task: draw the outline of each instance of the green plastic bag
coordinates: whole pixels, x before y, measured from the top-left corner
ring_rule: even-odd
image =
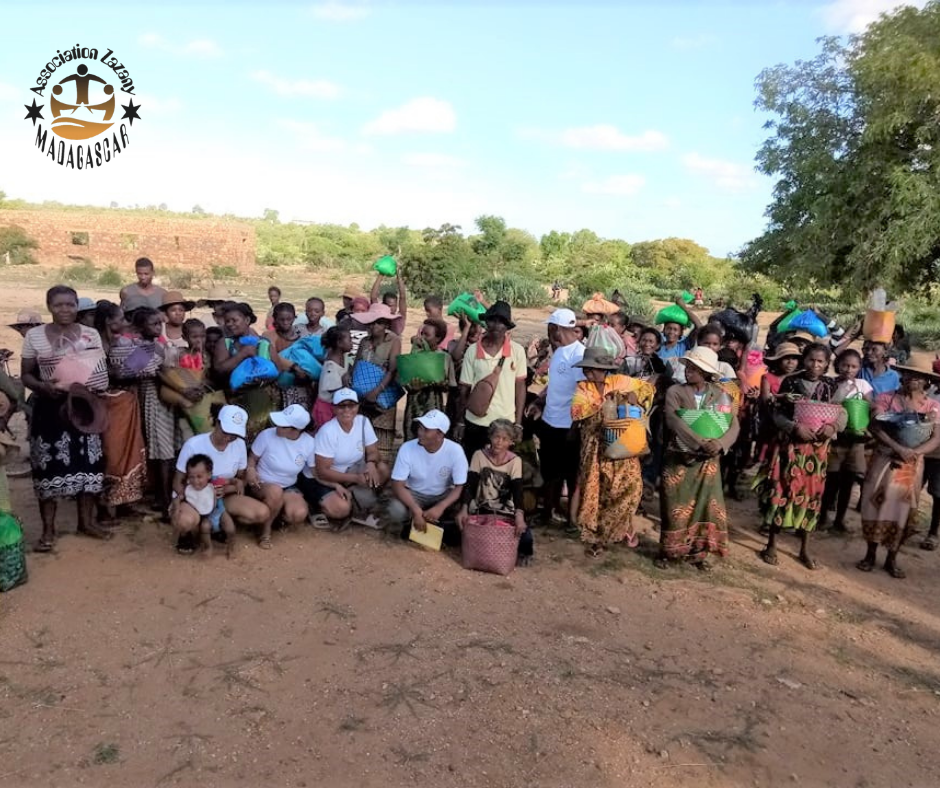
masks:
[[[788,312],[794,310],[798,308],[797,302],[792,299],[783,304],[783,309]]]
[[[791,323],[804,313],[801,309],[795,308],[788,313],[777,326],[777,332],[785,332],[790,330]]]
[[[391,255],[386,255],[381,257],[375,262],[373,267],[375,271],[384,276],[391,277],[396,276],[397,272],[397,262]]]
[[[447,312],[447,316],[455,316],[463,313],[471,322],[482,323],[482,315],[486,312],[486,308],[481,305],[471,293],[462,293],[455,298],[448,307]]]
[[[4,592],[26,582],[28,578],[25,553],[25,543],[21,526],[16,517],[7,512],[0,512],[0,592]]]
[[[690,325],[691,321],[684,309],[676,304],[674,304],[661,309],[656,315],[653,322],[657,325],[667,323],[676,323],[681,326],[686,327]]]
[[[683,291],[681,295],[682,299],[686,304],[690,304],[693,302],[694,298],[693,294],[688,291]]]

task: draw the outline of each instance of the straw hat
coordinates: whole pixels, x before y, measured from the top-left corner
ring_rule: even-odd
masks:
[[[801,357],[802,353],[797,345],[791,342],[781,342],[776,348],[773,354],[765,354],[764,361],[776,361],[788,357]]]
[[[680,360],[685,366],[690,364],[694,366],[706,375],[717,377],[721,374],[718,368],[718,358],[716,353],[709,348],[702,346],[696,346],[687,352]]]
[[[30,327],[43,324],[43,320],[39,312],[32,310],[22,310],[16,314],[15,322],[9,325],[10,328],[18,329]]]
[[[182,305],[187,312],[192,310],[195,306],[195,302],[190,300],[186,300],[180,291],[168,291],[163,294],[161,306],[157,307],[162,311],[166,311],[170,306],[178,304]]]
[[[209,289],[205,298],[197,300],[196,305],[200,308],[208,306],[214,307],[219,304],[232,300],[232,296],[229,290],[225,286],[219,285],[215,285]]]
[[[905,374],[914,375],[928,379],[934,383],[940,382],[940,375],[935,370],[931,370],[924,367],[916,366],[910,363],[905,365],[894,365],[893,369],[902,375]]]
[[[106,430],[108,423],[108,413],[103,400],[98,395],[79,383],[73,383],[68,390],[68,396],[62,407],[62,414],[70,424],[83,433],[88,434],[100,434]]]

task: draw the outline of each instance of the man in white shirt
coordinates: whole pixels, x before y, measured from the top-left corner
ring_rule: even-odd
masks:
[[[455,546],[460,544],[460,534],[455,521],[455,509],[460,500],[468,471],[468,463],[461,446],[445,437],[451,425],[447,416],[439,410],[432,410],[417,419],[417,438],[403,444],[399,450],[391,476],[392,497],[387,506],[386,515],[389,531],[393,533],[400,528],[402,539],[408,539],[412,527],[425,532],[427,521],[444,527],[444,543]]]
[[[566,519],[560,513],[562,482],[567,484],[569,498],[573,492],[577,479],[580,454],[577,431],[572,428],[571,403],[578,382],[584,380],[582,369],[575,366],[584,357],[585,347],[579,340],[575,313],[569,309],[556,309],[546,322],[549,338],[555,348],[549,365],[547,386],[536,401],[528,408],[527,415],[540,419],[538,431],[540,468],[543,479],[543,522],[550,524],[554,515],[560,525]]]

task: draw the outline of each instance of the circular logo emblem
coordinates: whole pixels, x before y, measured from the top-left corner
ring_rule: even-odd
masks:
[[[438,472],[438,476],[442,479],[446,479],[451,477],[452,473],[452,468],[449,466],[445,466],[440,468]]]

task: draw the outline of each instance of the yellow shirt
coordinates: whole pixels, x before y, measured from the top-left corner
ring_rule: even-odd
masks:
[[[471,387],[491,373],[496,367],[501,357],[507,356],[487,412],[483,417],[476,416],[468,410],[465,415],[466,422],[486,427],[498,418],[516,422],[516,381],[520,379],[525,380],[527,368],[525,351],[521,345],[513,341],[507,336],[502,348],[493,355],[487,354],[482,344],[478,342],[467,348],[462,365],[460,383]]]

